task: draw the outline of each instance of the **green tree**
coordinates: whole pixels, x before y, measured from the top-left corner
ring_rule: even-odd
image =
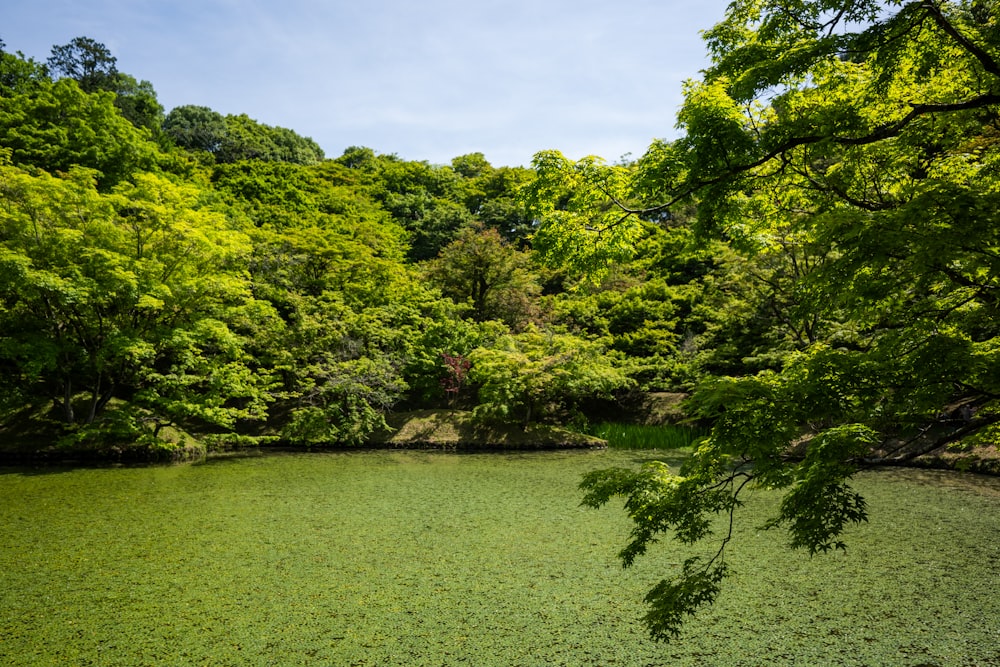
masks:
[[[0,42],[0,95],[11,96],[35,90],[41,82],[48,82],[49,78],[45,67],[31,59],[26,59],[20,52],[13,54],[3,51],[2,42]]]
[[[81,437],[110,423],[118,428],[118,436],[132,437],[168,423],[192,421],[231,430],[238,419],[262,417],[267,377],[246,354],[246,343],[275,320],[269,307],[253,299],[245,270],[248,238],[227,226],[224,216],[202,205],[203,193],[193,187],[176,185],[161,177],[144,174],[104,195],[94,188],[94,172],[74,168],[65,180],[3,166],[0,183],[0,357],[20,395],[36,405],[52,401],[66,426],[82,425]]]
[[[255,342],[255,357],[277,377],[270,391],[275,401],[265,434],[300,446],[359,445],[374,430],[384,426],[384,416],[408,388],[403,372],[422,321],[421,311],[430,297],[417,281],[415,271],[405,264],[406,234],[352,177],[349,169],[335,162],[304,166],[286,162],[246,161],[217,165],[212,176],[216,192],[238,216],[252,223],[253,250],[250,268],[256,297],[271,304],[285,324],[275,335]]]
[[[386,428],[385,415],[400,398],[407,387],[400,373],[405,348],[397,336],[406,324],[395,320],[393,309],[381,308],[359,313],[343,304],[333,293],[321,298],[303,300],[296,314],[296,320],[282,340],[284,353],[279,356],[278,368],[283,378],[283,403],[288,409],[288,418],[280,427],[280,438],[294,444],[310,446],[359,445],[375,429]]]
[[[118,73],[117,60],[106,46],[88,37],[76,37],[69,44],[53,46],[47,64],[50,71],[55,78],[67,77],[76,81],[84,92],[91,93],[103,90],[115,90]]]
[[[225,116],[226,130],[219,145],[214,154],[218,162],[228,163],[252,159],[271,161],[290,162],[298,164],[311,164],[321,161],[324,157],[322,149],[311,139],[305,138],[286,128],[274,127],[260,123],[245,114]]]
[[[687,391],[709,362],[741,362],[748,354],[749,344],[731,345],[731,337],[740,333],[748,318],[737,317],[737,295],[746,291],[747,274],[734,268],[724,245],[698,240],[688,227],[673,226],[666,228],[643,221],[642,235],[635,243],[631,261],[612,264],[603,269],[604,276],[599,282],[585,281],[573,284],[573,289],[554,290],[547,302],[550,322],[578,334],[608,339],[608,348],[624,354],[624,368],[643,391]],[[730,323],[723,331],[719,322]]]
[[[487,348],[495,346],[497,340],[511,332],[500,322],[495,320],[479,323],[462,318],[453,303],[446,299],[430,302],[423,313],[425,319],[415,329],[410,350],[403,371],[404,377],[409,387],[408,395],[411,401],[419,405],[465,405],[473,402],[473,388],[466,382],[468,369],[464,367],[472,350],[481,347]],[[454,358],[461,366],[464,377],[457,377],[454,367],[449,365],[448,358]],[[449,387],[454,390],[450,396],[446,391]]]
[[[560,410],[573,410],[581,399],[596,397],[607,397],[617,390],[627,388],[632,383],[619,366],[617,356],[609,353],[602,343],[566,334],[544,332],[537,329],[501,338],[493,346],[476,348],[468,357],[472,364],[468,378],[479,386],[480,405],[476,409],[477,414],[491,418],[516,419],[525,427],[534,420],[539,420]]]
[[[0,97],[0,145],[10,149],[15,164],[39,168],[51,172],[68,172],[74,165],[100,171],[99,183],[102,189],[108,189],[136,171],[153,165],[158,149],[148,138],[148,133],[136,128],[119,113],[114,104],[114,94],[102,91],[87,95],[71,78],[54,82],[40,81],[32,89],[10,96]]]
[[[119,72],[116,76],[113,83],[113,91],[116,95],[115,104],[121,114],[135,126],[150,130],[155,137],[160,131],[164,116],[163,106],[159,102],[155,91],[149,80],[138,81],[132,76]]]
[[[483,225],[497,229],[506,240],[516,244],[523,249],[529,245],[529,238],[535,229],[535,221],[521,197],[521,193],[535,178],[534,171],[521,167],[501,167],[479,174],[474,181],[475,197],[466,197],[467,205]]]
[[[434,258],[443,247],[455,239],[460,230],[474,222],[474,216],[464,204],[461,195],[464,179],[450,167],[434,166],[422,161],[404,161],[393,155],[377,155],[369,149],[353,148],[347,150],[338,161],[356,171],[367,186],[372,197],[378,201],[392,217],[410,233],[409,258],[415,262]]]
[[[493,171],[493,168],[485,158],[484,153],[477,152],[453,158],[451,164],[453,170],[461,176],[468,179],[473,179]]]
[[[185,105],[173,108],[165,118],[162,125],[163,132],[172,139],[176,145],[189,150],[202,151],[214,155],[219,151],[226,136],[227,129],[224,116],[207,107],[194,105]]]
[[[1000,184],[995,173],[1000,82],[1000,35],[996,7],[982,2],[736,0],[721,23],[705,33],[713,61],[702,81],[688,84],[679,122],[686,135],[672,145],[656,144],[640,162],[638,192],[658,192],[659,200],[636,206],[619,199],[624,214],[653,217],[694,201],[701,231],[724,236],[747,253],[776,257],[782,244],[792,242],[797,248],[769,273],[777,294],[793,297],[781,307],[794,344],[773,368],[753,375],[708,379],[694,396],[693,410],[715,422],[711,435],[676,473],[657,463],[636,471],[598,471],[584,479],[585,502],[596,507],[622,495],[635,527],[621,558],[627,566],[664,532],[687,544],[709,539],[713,514],[735,514],[744,490],[756,486],[783,489],[783,500],[771,526],[787,526],[793,546],[815,553],[845,547],[840,535],[847,525],[867,520],[865,503],[848,482],[859,466],[902,462],[975,434],[992,433],[1000,421],[997,290],[1000,285],[996,215]],[[725,531],[720,541],[649,592],[648,626],[658,640],[675,637],[685,616],[714,600],[727,573],[724,548],[732,533]],[[796,272],[787,264],[809,256],[818,260]]]
[[[479,322],[497,318],[515,329],[530,321],[535,300],[540,290],[530,271],[530,259],[528,255],[509,246],[495,229],[469,227],[462,231],[456,240],[443,249],[437,258],[428,264],[428,274],[435,285],[439,286],[443,294],[458,303],[468,305],[472,319]]]
[[[105,45],[87,37],[77,37],[68,44],[53,47],[47,63],[49,71],[56,78],[68,78],[76,81],[82,90],[87,93],[102,91],[115,93],[115,105],[124,117],[137,127],[149,129],[154,134],[158,132],[163,118],[163,107],[159,104],[153,85],[147,81],[138,81],[133,77],[117,70],[117,60]]]
[[[532,159],[536,178],[520,190],[520,197],[531,219],[539,222],[532,236],[532,246],[546,264],[563,267],[597,282],[604,277],[609,266],[632,258],[635,244],[643,234],[642,223],[631,214],[631,208],[624,211],[619,208],[629,195],[633,169],[626,165],[608,165],[598,157],[590,156],[574,163],[557,151],[543,151]]]
[[[324,159],[323,150],[312,140],[301,136],[290,129],[265,125],[244,114],[223,116],[207,107],[194,105],[184,105],[171,110],[164,119],[162,125],[164,133],[178,146],[188,150],[204,152],[212,156],[212,160],[221,163],[232,163],[248,160],[255,160],[301,164],[316,164]]]

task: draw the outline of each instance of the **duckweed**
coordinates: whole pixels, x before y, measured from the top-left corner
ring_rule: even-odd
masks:
[[[762,491],[752,499],[728,557],[736,574],[717,605],[694,618],[678,642],[668,645],[652,643],[641,624],[642,596],[685,555],[667,540],[627,571],[615,560],[629,527],[621,511],[582,509],[577,485],[583,473],[594,468],[634,464],[654,454],[676,464],[682,453],[609,450],[511,455],[465,455],[423,452],[318,453],[235,458],[188,466],[96,469],[4,470],[0,477],[0,665],[609,665],[1000,665],[1000,485],[996,480],[941,473],[872,473],[858,479],[871,504],[872,523],[851,531],[848,553],[812,558],[787,551],[782,533],[759,531],[776,498]]]

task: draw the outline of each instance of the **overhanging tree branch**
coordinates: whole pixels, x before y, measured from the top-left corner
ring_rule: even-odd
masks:
[[[949,21],[942,11],[939,3],[932,0],[923,0],[921,6],[932,18],[937,26],[957,43],[980,63],[986,71],[1000,78],[1000,64],[987,52],[958,31],[956,27]]]
[[[631,216],[648,217],[664,212],[699,191],[722,183],[758,168],[782,156],[799,147],[827,141],[835,145],[856,147],[868,145],[899,136],[909,125],[919,118],[932,114],[951,113],[1000,105],[1000,93],[989,92],[961,102],[949,103],[929,103],[912,105],[909,112],[899,120],[877,126],[869,133],[859,136],[813,135],[789,138],[751,162],[728,166],[715,176],[694,181],[677,190],[666,202],[649,207],[633,207],[626,204],[606,188],[597,186],[624,215],[613,223],[604,226],[598,231],[607,231],[623,223]]]

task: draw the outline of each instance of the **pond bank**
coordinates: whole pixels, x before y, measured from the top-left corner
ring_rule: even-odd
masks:
[[[51,444],[54,438],[19,438],[16,433],[0,432],[0,465],[44,466],[167,463],[182,463],[202,460],[211,454],[231,451],[240,452],[351,451],[389,449],[428,450],[467,452],[539,451],[569,449],[598,449],[607,447],[607,442],[600,438],[549,425],[531,424],[526,427],[518,424],[476,421],[470,412],[457,410],[419,410],[389,415],[389,429],[372,435],[365,444],[354,446],[333,443],[319,446],[255,445],[218,450],[187,434],[150,444],[97,446],[70,448]],[[942,450],[913,459],[895,462],[882,459],[873,467],[902,467],[953,470],[1000,476],[1000,450],[994,446],[981,446],[960,451]],[[670,420],[653,420],[663,423]]]
[[[531,424],[526,427],[517,424],[487,423],[474,420],[470,412],[454,410],[422,410],[389,416],[390,430],[376,433],[364,444],[355,446],[334,443],[318,446],[296,446],[286,444],[237,447],[221,451],[253,451],[266,452],[349,451],[387,449],[434,450],[463,452],[520,451],[537,451],[571,449],[598,449],[606,447],[606,442],[600,438],[549,425]],[[207,457],[212,449],[196,439],[188,437],[180,441],[124,446],[119,445],[70,448],[50,444],[26,443],[20,447],[0,447],[0,465],[79,465],[163,463],[181,463],[201,460]]]

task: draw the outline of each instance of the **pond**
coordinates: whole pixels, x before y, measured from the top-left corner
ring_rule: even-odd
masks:
[[[847,552],[812,558],[785,550],[786,535],[758,529],[774,506],[775,496],[760,491],[752,498],[727,560],[735,571],[717,605],[693,618],[679,640],[669,645],[652,643],[641,623],[643,594],[685,557],[685,552],[667,540],[627,571],[615,560],[630,527],[618,506],[597,511],[580,507],[579,477],[589,469],[637,463],[656,454],[676,464],[678,453],[607,450],[510,455],[415,452],[308,453],[215,459],[196,465],[136,468],[0,470],[0,665],[561,665],[1000,665],[1000,480],[967,475],[908,471],[866,473],[856,484],[869,498],[872,523],[850,530]]]

